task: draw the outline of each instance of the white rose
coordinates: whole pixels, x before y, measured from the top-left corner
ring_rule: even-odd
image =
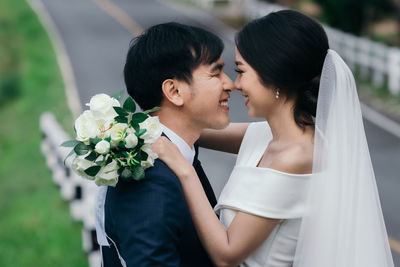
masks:
[[[119,168],[116,161],[112,160],[109,164],[101,168],[97,175],[96,176],[95,181],[96,185],[101,186],[103,185],[114,186],[117,184],[118,180],[118,176],[119,176],[117,172],[118,168]]]
[[[126,142],[126,148],[134,148],[138,143],[138,139],[136,135],[134,134],[128,134],[128,135],[125,140]]]
[[[113,146],[114,145],[118,144],[119,141],[123,140],[125,134],[128,127],[128,125],[124,123],[118,123],[114,125],[113,125],[111,129],[110,130],[110,135]]]
[[[104,120],[100,119],[96,119],[96,122],[100,131],[100,133],[99,137],[103,139],[108,137],[110,136],[110,132],[112,125],[111,125],[114,121],[114,119],[113,119],[109,121]]]
[[[88,143],[89,139],[90,138],[94,138],[98,135],[100,135],[100,131],[91,111],[87,110],[86,110],[77,118],[75,122],[75,126],[77,137],[76,139],[83,142]]]
[[[141,164],[141,166],[145,169],[149,168],[154,166],[154,162],[158,157],[158,155],[154,152],[151,149],[151,145],[149,144],[145,144],[141,149],[148,154],[148,157],[146,161],[142,161]]]
[[[145,143],[152,143],[156,141],[161,135],[162,133],[162,129],[161,129],[159,120],[158,116],[153,116],[155,117],[150,117],[141,123],[139,123],[139,125],[141,129],[146,129],[146,132],[140,138],[144,139]]]
[[[94,177],[89,175],[84,172],[86,169],[94,165],[95,164],[91,161],[84,159],[84,158],[86,155],[82,156],[76,156],[71,165],[72,169],[79,175],[90,180],[94,180],[96,178]]]
[[[104,140],[103,140],[99,142],[98,142],[95,147],[95,152],[99,153],[100,154],[107,154],[110,150],[110,143]]]
[[[131,127],[130,127],[126,129],[126,133],[129,134],[135,134],[135,130]]]
[[[118,115],[113,108],[115,106],[120,107],[120,103],[114,98],[113,98],[106,94],[102,93],[103,94],[97,94],[93,96],[90,100],[90,102],[85,105],[89,106],[94,116],[97,120],[112,121],[114,117]]]

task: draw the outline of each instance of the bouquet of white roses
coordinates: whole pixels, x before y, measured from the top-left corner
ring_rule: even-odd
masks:
[[[91,110],[86,110],[76,119],[74,128],[76,133],[76,139],[64,142],[61,146],[70,147],[74,147],[68,157],[75,154],[75,157],[72,163],[72,168],[81,176],[90,180],[94,180],[97,185],[104,185],[115,186],[119,179],[129,179],[140,180],[144,178],[144,169],[151,167],[158,155],[152,152],[150,144],[160,137],[162,131],[157,117],[151,117],[148,114],[159,109],[158,107],[142,112],[136,112],[136,106],[133,100],[129,96],[125,101],[121,107],[120,100],[123,95],[122,91],[112,97],[106,94],[97,94],[91,98],[90,103],[86,104]]]

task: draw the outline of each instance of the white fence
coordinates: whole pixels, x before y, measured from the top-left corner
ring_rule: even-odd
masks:
[[[400,48],[394,47],[389,47],[385,45],[368,39],[355,36],[327,26],[324,26],[330,42],[330,47],[338,52],[343,58],[352,70],[359,72],[361,78],[365,80],[370,80],[372,84],[378,87],[387,85],[390,91],[394,95],[399,95],[400,91]],[[228,0],[233,4],[239,2],[244,9],[244,15],[250,19],[255,19],[266,15],[272,12],[285,9],[285,7],[256,0]],[[198,4],[203,7],[211,7],[213,3],[219,0],[192,0],[192,2]]]
[[[67,161],[65,166],[63,162],[71,148],[60,147],[60,144],[65,141],[71,139],[58,123],[55,118],[51,113],[44,113],[40,119],[40,126],[43,136],[41,147],[42,152],[46,158],[46,163],[48,167],[52,172],[54,183],[60,187],[60,191],[62,198],[70,202],[70,212],[73,219],[83,222],[82,237],[83,249],[88,253],[89,267],[97,267],[101,265],[101,261],[99,247],[96,236],[94,218],[94,204],[97,187],[93,182],[83,179],[71,170],[70,165],[71,160]]]

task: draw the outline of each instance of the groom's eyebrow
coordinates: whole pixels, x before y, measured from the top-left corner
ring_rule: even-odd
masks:
[[[239,61],[235,61],[235,64],[238,65],[243,65],[243,63]]]
[[[221,71],[224,67],[225,64],[223,63],[220,63],[216,64],[216,65],[212,67],[211,72]]]

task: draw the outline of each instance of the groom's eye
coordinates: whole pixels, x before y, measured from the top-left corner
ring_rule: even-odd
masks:
[[[211,73],[211,76],[214,77],[219,77],[221,73],[220,71],[218,72]]]

